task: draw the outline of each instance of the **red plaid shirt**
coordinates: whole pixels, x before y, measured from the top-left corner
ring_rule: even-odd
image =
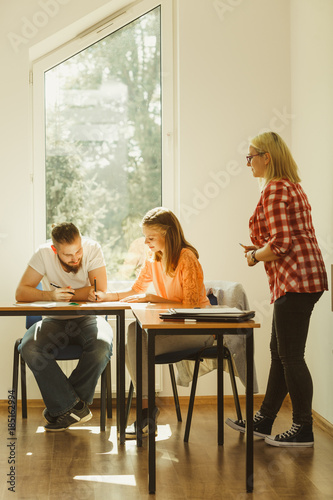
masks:
[[[270,182],[263,190],[258,204],[253,215],[250,219],[249,224],[251,241],[255,246],[262,247],[268,243],[271,249],[280,259],[264,263],[269,282],[271,298],[271,303],[288,292],[309,293],[319,292],[328,289],[326,270],[316,237],[311,215],[311,208],[306,195],[300,184],[291,182],[285,179]]]

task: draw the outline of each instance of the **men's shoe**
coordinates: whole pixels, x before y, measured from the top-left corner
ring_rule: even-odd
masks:
[[[89,409],[87,404],[85,402],[82,409],[76,409],[75,407],[65,413],[57,418],[55,423],[48,423],[44,428],[48,431],[61,431],[65,430],[71,426],[86,422],[92,418],[92,414]]]
[[[47,408],[46,407],[43,411],[43,416],[47,421],[47,422],[52,424],[55,423],[58,417],[55,417],[50,414]]]
[[[149,427],[148,410],[149,409],[145,408],[142,411],[142,437],[144,438],[148,436],[149,434]],[[132,440],[137,438],[137,425],[136,421],[125,429],[125,438],[129,440]],[[155,436],[157,436],[157,419],[160,413],[160,412],[157,406],[154,410],[155,422]]]
[[[271,434],[271,430],[275,419],[262,415],[258,410],[254,417],[253,422],[253,434],[258,437],[264,438]],[[226,420],[226,424],[232,428],[240,432],[245,433],[246,427],[246,420],[233,420],[229,418]]]
[[[291,429],[281,434],[274,436],[266,436],[265,442],[270,445],[280,447],[312,447],[314,444],[314,438],[311,424],[297,424],[293,423]]]

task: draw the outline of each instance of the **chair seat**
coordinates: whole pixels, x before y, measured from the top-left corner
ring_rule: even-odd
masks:
[[[168,364],[175,363],[182,360],[187,359],[195,359],[200,351],[201,349],[202,348],[194,347],[196,348],[191,348],[179,351],[164,353],[156,356],[155,359],[155,364]]]

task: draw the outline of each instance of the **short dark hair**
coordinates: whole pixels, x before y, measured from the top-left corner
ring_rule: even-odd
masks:
[[[80,233],[77,227],[72,223],[63,222],[53,226],[51,233],[52,240],[54,245],[56,246],[56,244],[71,243],[78,237],[80,237]]]

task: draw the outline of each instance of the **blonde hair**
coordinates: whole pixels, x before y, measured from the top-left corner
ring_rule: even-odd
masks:
[[[198,259],[199,255],[197,251],[191,244],[186,241],[181,225],[177,218],[169,209],[162,207],[157,207],[147,212],[147,213],[142,220],[141,225],[143,227],[148,227],[156,230],[165,236],[165,248],[163,256],[165,260],[165,271],[168,276],[173,276],[179,260],[182,248],[188,248],[193,252]],[[154,255],[156,261],[162,261],[162,253],[157,251]]]
[[[301,180],[298,173],[298,167],[288,147],[282,138],[276,132],[265,132],[254,137],[250,142],[250,145],[260,154],[269,153],[270,157],[270,161],[269,161],[263,182],[263,187],[266,185],[273,179],[277,180],[285,178],[289,179],[292,183],[299,183]]]

